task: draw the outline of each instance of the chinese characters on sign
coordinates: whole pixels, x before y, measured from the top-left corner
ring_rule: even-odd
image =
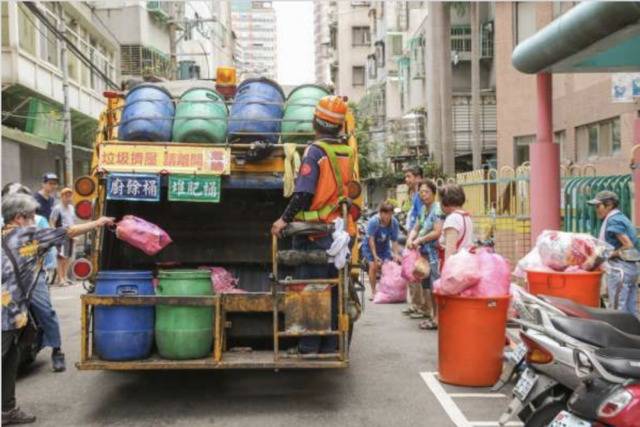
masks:
[[[173,173],[196,173],[200,175],[228,175],[230,171],[230,150],[226,148],[214,147],[203,147],[184,145],[180,146],[164,144],[152,145],[120,143],[111,143],[100,146],[100,167],[109,172],[137,172],[158,173],[162,171]]]
[[[182,175],[169,175],[168,201],[202,202],[217,203],[220,201],[220,195],[221,181],[220,176],[204,176]]]
[[[123,174],[111,174],[108,176],[107,189],[107,200],[122,200],[139,201],[158,202],[160,199],[160,177],[157,175]]]

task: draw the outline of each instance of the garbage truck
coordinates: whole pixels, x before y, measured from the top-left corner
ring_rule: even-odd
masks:
[[[199,80],[142,83],[123,91],[105,92],[106,107],[99,119],[90,173],[75,180],[73,201],[78,218],[89,219],[105,215],[120,219],[131,215],[159,226],[173,242],[152,257],[118,238],[118,229],[98,230],[87,238],[83,257],[72,264],[73,273],[89,292],[81,296],[80,358],[75,367],[81,370],[246,369],[347,368],[353,327],[361,311],[358,255],[356,249],[339,276],[308,280],[295,277],[299,263],[328,262],[321,254],[310,255],[292,249],[291,239],[300,234],[331,233],[333,224],[293,222],[278,239],[269,234],[271,225],[286,208],[300,157],[314,137],[311,125],[312,110],[319,97],[330,92],[321,86],[305,85],[286,95],[277,83],[263,78],[249,79],[237,85],[234,68],[220,68],[215,82]],[[297,341],[306,336],[337,337],[338,346],[333,353],[301,354],[295,351]],[[348,112],[343,137],[354,152],[357,184],[357,146],[354,116]],[[340,208],[344,217],[357,214],[362,199],[357,191],[345,198]],[[337,305],[332,316],[331,289],[337,289]]]

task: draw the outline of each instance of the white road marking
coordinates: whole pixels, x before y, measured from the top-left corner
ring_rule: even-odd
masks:
[[[507,396],[503,394],[497,393],[449,393],[450,398],[507,398]]]
[[[473,426],[466,418],[460,409],[446,392],[436,377],[436,373],[432,372],[422,372],[420,375],[439,402],[454,424],[458,427],[471,427]]]

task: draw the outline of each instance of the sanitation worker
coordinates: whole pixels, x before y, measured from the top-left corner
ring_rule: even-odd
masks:
[[[347,144],[342,132],[348,107],[343,98],[338,96],[327,96],[320,100],[314,112],[313,125],[315,132],[315,141],[307,147],[302,160],[295,186],[294,194],[281,217],[273,223],[271,231],[273,235],[279,236],[284,228],[293,221],[331,223],[337,218],[341,217],[342,209],[339,203],[348,197],[348,184],[354,176],[354,166],[355,156],[353,151]],[[336,336],[307,336],[300,339],[297,350],[302,354],[336,353],[338,344]],[[303,264],[298,267],[295,274],[295,279],[336,278],[338,273],[334,264],[327,263],[319,265]],[[299,250],[328,250],[334,241],[329,233],[310,236],[294,236],[293,248]],[[331,316],[332,330],[338,330],[338,295],[336,286],[331,289]],[[345,229],[352,238],[356,233],[356,226],[354,218],[350,215]]]
[[[618,209],[619,199],[616,193],[609,191],[601,191],[588,203],[595,207],[597,217],[603,221],[600,229],[599,238],[613,246],[614,251],[606,265],[607,274],[606,279],[610,307],[637,315],[638,281],[638,249],[640,249],[640,242],[636,236],[635,228],[630,220]]]

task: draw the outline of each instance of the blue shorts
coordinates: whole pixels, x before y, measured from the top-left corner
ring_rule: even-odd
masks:
[[[367,261],[372,262],[374,261],[373,255],[370,250],[368,246],[369,245],[362,245],[361,250],[361,254],[362,258],[366,259]],[[378,257],[384,261],[387,260],[391,260],[392,258],[391,251],[388,247],[386,250],[380,251],[378,249],[377,253]]]

